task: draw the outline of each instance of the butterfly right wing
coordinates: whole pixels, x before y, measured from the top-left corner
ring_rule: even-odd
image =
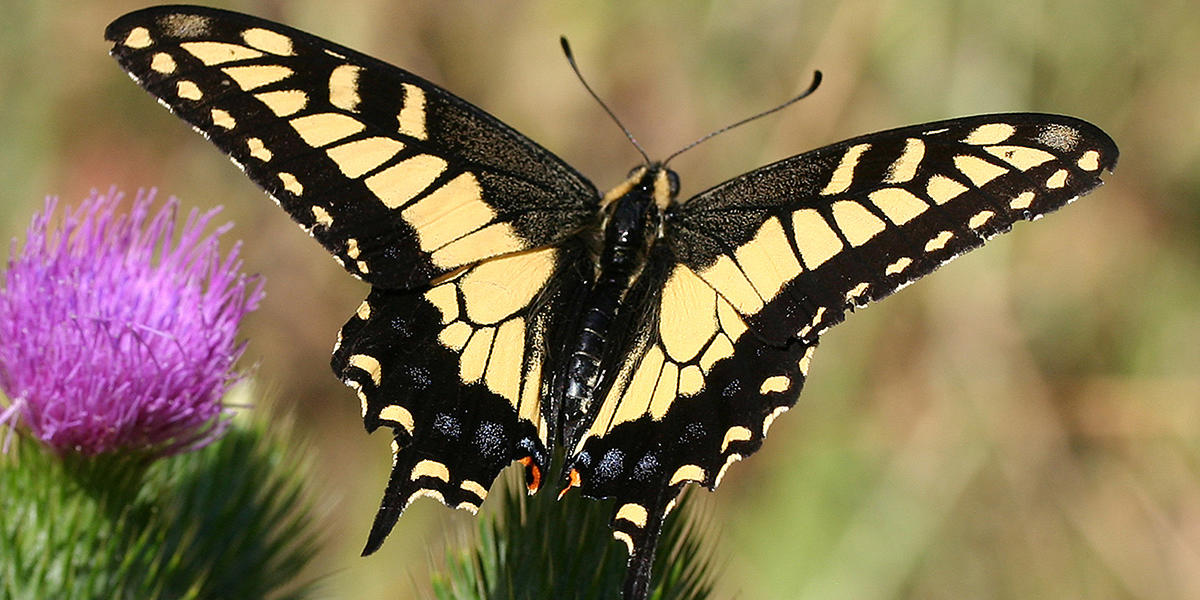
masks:
[[[352,50],[283,25],[250,16],[203,7],[167,6],[132,12],[112,22],[104,35],[113,43],[112,54],[136,82],[221,149],[351,273],[374,285],[408,289],[489,257],[551,245],[580,229],[593,217],[597,200],[595,187],[560,159],[483,111],[416,75]]]
[[[404,510],[416,497],[431,496],[449,506],[476,512],[500,470],[517,460],[524,464],[530,491],[537,490],[550,464],[548,448],[553,423],[546,423],[542,398],[553,371],[563,326],[588,284],[589,263],[581,241],[575,238],[561,245],[496,258],[477,264],[422,290],[393,290],[376,286],[341,331],[332,362],[334,370],[361,398],[364,422],[369,432],[383,425],[394,429],[392,473],[364,553],[377,549]]]
[[[682,261],[735,307],[758,336],[778,346],[797,338],[811,344],[824,331],[842,321],[847,311],[883,298],[1023,220],[1035,220],[1101,185],[1101,175],[1114,167],[1119,151],[1111,138],[1094,125],[1071,117],[1034,113],[1013,113],[966,117],[868,134],[783,160],[732,179],[668,210],[667,240]]]

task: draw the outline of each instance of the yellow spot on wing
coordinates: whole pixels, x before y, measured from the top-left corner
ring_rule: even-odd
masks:
[[[1010,208],[1017,209],[1024,209],[1030,206],[1035,197],[1034,193],[1026,190],[1010,201]]]
[[[359,319],[364,320],[370,319],[371,313],[371,308],[370,303],[364,300],[359,306],[356,311],[356,315]]]
[[[490,358],[488,362],[485,380],[488,389],[509,401],[515,410],[518,404],[525,345],[525,333],[524,320],[518,317],[504,323],[498,328],[493,344]]]
[[[817,346],[809,346],[800,360],[798,366],[802,375],[807,376],[816,347]]]
[[[896,225],[902,225],[923,213],[928,209],[928,204],[912,193],[902,188],[884,188],[870,193],[868,197],[871,202],[884,213],[886,217]]]
[[[926,192],[935,203],[940,205],[946,203],[960,195],[969,189],[956,181],[941,175],[934,175],[928,182],[926,188]]]
[[[976,145],[987,145],[1000,143],[1012,136],[1016,130],[1014,126],[1004,123],[992,123],[979,126],[973,130],[963,139],[964,143]]]
[[[290,38],[280,33],[260,28],[251,28],[242,32],[242,39],[251,46],[260,50],[274,54],[287,56],[293,54],[292,41]]]
[[[814,269],[833,257],[842,250],[843,244],[822,216],[814,209],[802,209],[793,213],[793,226],[796,243],[799,249],[806,268]]]
[[[364,124],[351,117],[334,113],[320,113],[316,114],[298,117],[289,121],[293,128],[306,144],[317,147],[340,140],[360,132],[364,129]]]
[[[412,470],[410,476],[410,480],[416,480],[422,477],[432,477],[448,483],[450,478],[449,468],[442,462],[426,459],[417,463]]]
[[[620,404],[617,409],[609,429],[621,423],[634,420],[645,414],[648,409],[664,363],[664,355],[657,345],[647,350],[638,365],[631,380],[620,397]]]
[[[270,160],[273,155],[271,151],[265,147],[261,139],[255,137],[251,137],[246,140],[247,147],[251,156],[261,161],[266,162]]]
[[[348,360],[349,366],[358,368],[366,372],[370,377],[375,385],[379,387],[381,380],[381,366],[378,360],[371,356],[363,354],[354,354]]]
[[[978,157],[967,155],[956,155],[953,160],[956,167],[977,187],[981,187],[992,180],[1008,172],[1005,168],[998,166]]]
[[[628,554],[632,556],[634,554],[635,546],[633,539],[628,533],[618,530],[613,530],[613,537],[626,545]]]
[[[1046,187],[1052,189],[1057,189],[1063,187],[1066,183],[1068,176],[1066,169],[1059,169],[1046,180]]]
[[[538,348],[531,348],[520,398],[520,405],[518,409],[518,418],[539,424],[539,436],[545,438],[545,433],[540,430],[544,425],[540,418],[540,398],[543,356]]]
[[[169,74],[175,71],[176,67],[176,62],[168,53],[159,52],[154,55],[151,62],[151,69],[157,72],[165,74]]]
[[[393,404],[384,407],[380,412],[379,418],[382,420],[391,421],[397,423],[410,433],[412,433],[415,423],[413,416],[406,408]]]
[[[456,320],[459,315],[459,307],[456,286],[452,283],[447,283],[434,287],[425,293],[425,298],[438,309],[441,314],[441,323],[447,324]]]
[[[838,227],[849,243],[856,247],[862,245],[884,230],[886,226],[882,220],[872,214],[859,202],[847,200],[833,202],[832,209],[833,217]]]
[[[403,86],[404,92],[404,103],[398,115],[399,132],[424,141],[428,136],[426,128],[426,101],[424,92],[421,88],[406,82]]]
[[[553,273],[557,252],[553,247],[540,250],[501,257],[480,264],[463,276],[458,285],[462,293],[467,314],[471,321],[478,324],[493,324],[505,319],[529,306]]]
[[[238,61],[264,57],[264,53],[241,45],[222,42],[207,41],[181,42],[180,47],[208,66],[218,65]]]
[[[911,258],[905,257],[901,257],[894,262],[888,265],[885,270],[885,275],[892,275],[900,273],[909,266],[913,262]]]
[[[495,333],[495,327],[485,327],[479,329],[472,335],[460,357],[460,380],[465,383],[474,383],[479,381],[483,376]]]
[[[281,90],[256,94],[255,97],[264,103],[276,116],[283,117],[289,116],[303,109],[306,105],[308,100],[306,95],[303,91],[297,90]]]
[[[953,238],[953,233],[949,231],[941,231],[933,238],[928,241],[924,248],[925,252],[931,252],[941,250],[949,240]]]
[[[280,172],[277,176],[283,184],[285,189],[298,197],[303,193],[303,185],[290,173],[284,172]]]
[[[441,268],[452,268],[501,254],[523,250],[526,245],[508,223],[495,223],[448,244],[430,255],[432,263]]]
[[[1094,171],[1100,169],[1099,160],[1100,154],[1094,150],[1088,150],[1081,155],[1076,164],[1082,169],[1086,171]]]
[[[689,365],[680,370],[678,390],[681,395],[688,396],[694,395],[703,389],[704,385],[704,376],[699,366],[695,365]]]
[[[992,146],[983,148],[984,150],[1020,170],[1024,171],[1055,159],[1054,155],[1041,149],[1023,146]]]
[[[649,406],[649,412],[652,419],[659,420],[665,415],[676,398],[678,382],[678,366],[673,362],[665,361]]]
[[[366,185],[380,200],[387,208],[395,209],[407,203],[415,196],[426,189],[447,167],[447,163],[444,159],[428,154],[420,154],[404,160],[388,168],[365,179]]]
[[[329,80],[329,95],[330,103],[336,107],[348,111],[355,111],[360,101],[357,83],[362,68],[356,65],[344,64],[334,68],[331,73]]]
[[[718,299],[718,315],[721,329],[730,340],[736,342],[747,329],[745,322],[729,303],[722,298]]]
[[[405,147],[400,141],[384,137],[370,137],[335,146],[326,150],[327,155],[336,163],[340,171],[349,178],[356,178],[374,169],[390,160]]]
[[[640,505],[632,503],[627,503],[620,507],[616,514],[615,519],[622,519],[633,523],[637,528],[641,529],[646,527],[648,516],[648,512],[646,508]]]
[[[734,453],[729,455],[726,459],[726,461],[719,470],[717,475],[714,480],[713,486],[714,490],[719,487],[727,471],[731,465],[743,459],[742,455]]]
[[[900,156],[889,168],[883,182],[888,183],[903,183],[911,180],[915,175],[918,167],[923,158],[925,151],[925,143],[919,138],[908,138],[905,142],[905,147]]]
[[[770,216],[760,227],[753,239],[739,247],[735,252],[737,262],[764,301],[775,297],[786,283],[798,276],[802,269],[788,241],[778,218]]]
[[[715,363],[725,358],[732,356],[734,349],[728,337],[724,335],[718,335],[705,351],[700,360],[699,366],[705,373],[709,372]]]
[[[995,213],[989,210],[983,210],[971,217],[968,222],[968,226],[973,229],[979,228],[985,224],[993,217]]]
[[[472,493],[479,497],[481,500],[485,500],[488,494],[488,490],[481,484],[472,480],[463,480],[460,485],[460,488],[464,490]]]
[[[151,45],[153,41],[147,28],[138,26],[130,30],[122,44],[129,47],[138,49],[145,48]]]
[[[764,394],[774,392],[782,392],[787,390],[790,385],[790,379],[784,375],[779,375],[766,378],[760,387],[759,393]]]
[[[790,407],[784,406],[780,406],[776,408],[769,414],[765,417],[762,426],[762,433],[763,437],[766,437],[771,426],[777,417],[788,411]]]
[[[721,447],[721,451],[723,454],[731,443],[739,441],[748,441],[752,439],[752,432],[747,428],[743,426],[733,426],[728,429],[724,436]]]
[[[821,191],[822,196],[841,193],[847,190],[853,181],[853,173],[863,153],[870,149],[870,144],[857,144],[847,149],[841,158],[839,163],[826,186]]]
[[[745,314],[755,313],[763,307],[763,302],[745,275],[729,256],[721,254],[713,265],[701,271],[699,275],[740,311]]]
[[[404,209],[401,215],[416,232],[421,249],[428,252],[439,248],[476,230],[492,221],[496,215],[495,211],[483,201],[481,188],[473,173],[465,172],[458,175],[420,200]]]
[[[194,101],[200,100],[203,96],[203,95],[200,89],[194,82],[187,80],[181,80],[177,82],[177,95],[181,98]]]
[[[679,467],[672,476],[667,484],[670,486],[685,481],[703,482],[706,476],[704,469],[698,465],[690,464]]]
[[[673,270],[663,290],[659,323],[659,335],[668,355],[677,362],[687,362],[693,359],[717,331],[716,292],[686,266],[679,263]]]
[[[253,65],[251,66],[242,66],[226,67],[221,70],[232,79],[243,91],[250,91],[266,85],[280,81],[290,76],[293,72],[290,68],[278,65]]]
[[[317,225],[321,225],[327,227],[333,224],[333,219],[326,210],[322,207],[314,205],[310,208]]]
[[[211,118],[214,125],[227,130],[233,129],[236,125],[236,120],[227,111],[213,108],[210,112]]]
[[[470,325],[462,321],[456,321],[447,326],[439,333],[438,340],[443,346],[456,351],[461,350],[467,342],[473,330]]]

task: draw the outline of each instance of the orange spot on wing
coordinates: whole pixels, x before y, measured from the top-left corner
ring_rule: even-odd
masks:
[[[541,483],[541,474],[540,470],[533,460],[532,456],[526,456],[518,460],[526,469],[527,481],[528,481],[527,488],[530,494],[536,493],[540,489]]]
[[[560,501],[571,488],[580,486],[581,480],[579,472],[575,469],[571,469],[568,475],[569,484],[561,490],[557,496]]]

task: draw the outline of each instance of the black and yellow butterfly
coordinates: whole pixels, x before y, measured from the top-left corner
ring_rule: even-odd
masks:
[[[137,82],[231,157],[350,273],[372,285],[370,294],[340,332],[332,368],[358,394],[368,432],[385,425],[394,431],[393,471],[364,553],[377,549],[407,505],[423,495],[474,513],[502,468],[519,461],[531,492],[541,487],[556,445],[567,452],[561,483],[594,498],[615,498],[614,535],[629,546],[631,566],[627,597],[644,595],[653,548],[663,520],[685,483],[715,488],[728,466],[759,449],[773,420],[795,403],[819,336],[852,309],[883,298],[1022,219],[1034,219],[1095,188],[1117,160],[1116,144],[1099,128],[1070,117],[1024,113],[967,117],[866,135],[773,163],[679,202],[677,176],[660,163],[645,163],[605,196],[566,163],[478,108],[411,73],[300,31],[250,16],[196,7],[158,7],[127,14],[106,29],[115,57]]]

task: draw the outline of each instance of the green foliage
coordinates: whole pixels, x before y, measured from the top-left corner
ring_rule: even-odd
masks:
[[[314,553],[317,542],[301,487],[308,464],[276,434],[268,434],[264,424],[233,425],[223,439],[202,450],[149,463],[138,458],[104,456],[93,460],[49,454],[32,439],[20,435],[14,450],[0,457],[0,598],[7,600],[57,598],[89,599],[110,598],[151,599],[306,598],[312,585],[296,585],[295,580]]]
[[[497,497],[498,509],[481,517],[478,539],[447,551],[441,568],[435,568],[432,579],[433,597],[439,600],[539,600],[545,598],[581,600],[618,598],[626,570],[627,554],[624,546],[612,538],[609,522],[613,510],[610,503],[584,499],[575,491],[559,501],[551,489],[532,496],[524,494],[524,486],[514,478],[506,478]],[[651,600],[699,600],[710,597],[716,570],[702,522],[689,514],[689,493],[685,493],[667,520],[657,553],[650,596]]]

